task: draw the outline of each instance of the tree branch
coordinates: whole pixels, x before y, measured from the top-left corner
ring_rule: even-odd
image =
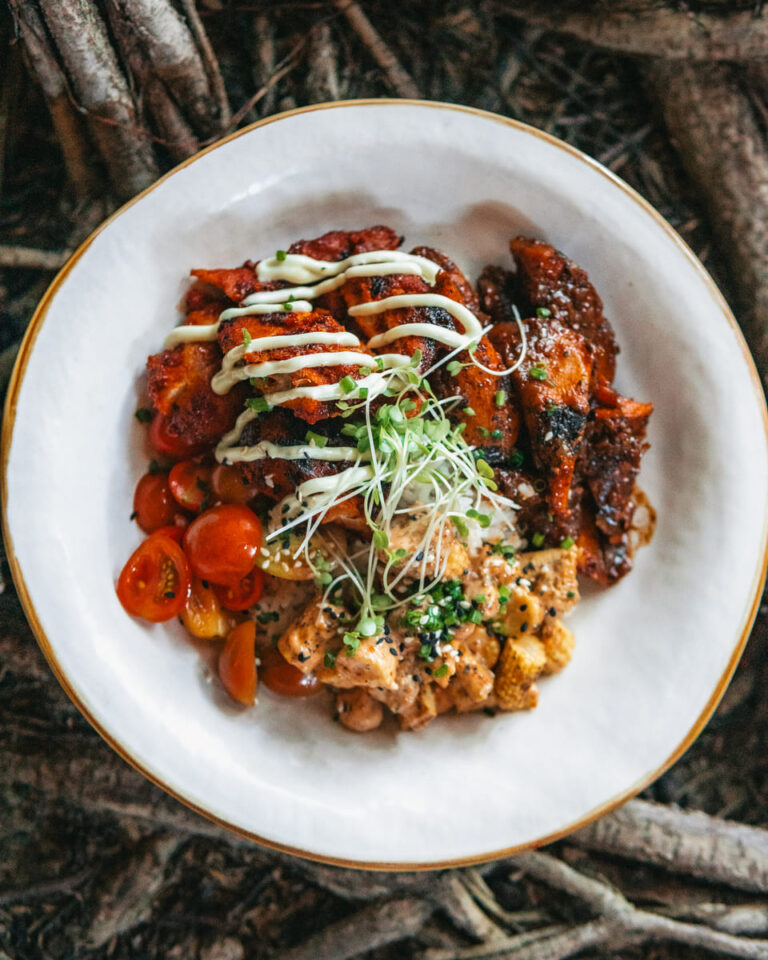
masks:
[[[644,0],[626,0],[621,5],[601,6],[599,10],[588,11],[560,3],[543,4],[532,0],[514,0],[503,8],[505,12],[521,17],[527,22],[555,32],[568,34],[593,44],[625,53],[677,59],[683,58],[702,61],[768,59],[768,14],[764,11],[757,14],[751,9],[718,14],[699,13],[651,4]]]

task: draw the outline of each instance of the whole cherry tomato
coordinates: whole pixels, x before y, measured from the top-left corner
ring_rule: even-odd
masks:
[[[255,625],[253,621],[245,621],[233,629],[228,636],[219,658],[219,676],[227,692],[234,700],[245,705],[252,705],[255,700],[258,679],[255,656]]]
[[[156,451],[162,455],[175,460],[187,458],[201,452],[202,447],[199,443],[193,442],[171,430],[168,418],[158,413],[152,421],[149,431],[149,440]]]
[[[186,529],[186,524],[175,523],[171,525],[162,527],[155,532],[169,537],[181,546],[183,538]]]
[[[117,585],[118,598],[128,613],[153,622],[163,622],[177,616],[185,606],[190,587],[190,575],[188,563],[179,545],[172,538],[160,533],[154,533],[141,544],[128,560],[120,575]]]
[[[264,575],[261,569],[255,568],[237,583],[232,585],[215,585],[214,590],[221,604],[228,610],[237,611],[245,610],[254,605],[259,599],[263,591],[264,581]]]
[[[184,536],[184,547],[192,570],[199,577],[217,584],[236,584],[253,569],[262,541],[262,528],[258,517],[246,506],[223,504],[206,511],[192,521]]]
[[[210,466],[198,463],[193,460],[184,460],[174,465],[171,470],[168,479],[170,490],[176,501],[183,507],[194,512],[199,512],[206,501],[211,502],[211,476],[212,470]]]
[[[262,658],[261,671],[261,677],[264,685],[277,694],[290,697],[306,697],[318,693],[323,686],[313,673],[305,674],[285,660],[280,651],[271,647]]]
[[[171,493],[167,473],[146,473],[139,481],[135,490],[133,504],[134,514],[138,524],[143,531],[150,534],[163,527],[173,524],[175,518],[179,511],[178,506]]]
[[[253,484],[249,483],[238,468],[234,466],[221,464],[214,468],[211,480],[214,493],[217,499],[224,503],[243,504],[250,502],[258,494],[258,488]]]

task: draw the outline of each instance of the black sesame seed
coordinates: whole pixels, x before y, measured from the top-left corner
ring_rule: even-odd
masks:
[[[528,606],[527,604],[522,604],[521,606],[520,604],[519,610],[522,612],[526,611]]]
[[[415,675],[412,675],[412,679],[414,682],[418,682],[419,680],[419,678],[417,674],[413,674]]]
[[[555,617],[557,613],[556,607],[552,606],[551,605],[548,612],[551,617]]]
[[[175,592],[171,591],[169,591],[164,594],[165,599],[174,599],[175,597]]]
[[[416,562],[419,562],[423,560],[424,556],[424,552],[420,551],[416,556],[415,558]]]
[[[525,633],[528,629],[528,622],[524,622],[521,624],[520,631]]]
[[[376,642],[376,645],[379,645],[384,642],[385,638],[385,637],[381,636]]]
[[[396,648],[392,647],[390,647],[389,650],[390,654],[394,656],[397,656],[397,652]]]
[[[426,666],[425,671],[426,673],[431,676],[432,674],[432,672],[431,668],[427,667]]]
[[[302,663],[309,659],[309,655],[302,652],[301,652],[297,655],[297,659]]]

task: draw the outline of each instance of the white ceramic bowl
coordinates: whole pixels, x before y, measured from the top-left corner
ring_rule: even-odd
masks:
[[[267,843],[326,860],[370,866],[423,866],[487,859],[566,833],[641,789],[692,743],[723,691],[748,634],[764,573],[768,466],[763,395],[738,328],[709,276],[673,230],[632,189],[569,146],[529,127],[480,111],[434,103],[372,101],[307,108],[262,122],[229,138],[177,169],[123,208],[81,247],[53,283],[30,327],[10,390],[4,429],[5,531],[16,584],[41,646],[68,693],[112,746],[165,789],[208,816]],[[562,674],[541,682],[538,710],[517,715],[444,718],[418,733],[354,736],[332,722],[325,698],[296,703],[264,692],[257,709],[241,712],[229,706],[207,674],[202,658],[177,625],[148,626],[125,615],[114,594],[115,577],[140,538],[129,518],[133,486],[146,465],[141,429],[134,418],[145,359],[172,326],[190,267],[235,265],[332,228],[353,228],[382,222],[405,234],[407,245],[426,243],[446,250],[473,278],[486,262],[508,263],[507,238],[521,232],[548,239],[589,271],[621,343],[617,383],[622,392],[656,403],[640,482],[659,511],[657,534],[628,578],[609,591],[591,591],[570,620],[578,641],[573,662]]]

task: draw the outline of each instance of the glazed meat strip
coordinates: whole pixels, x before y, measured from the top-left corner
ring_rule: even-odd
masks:
[[[244,330],[250,335],[253,349],[244,354],[241,365],[283,360],[320,353],[348,352],[371,356],[370,368],[361,368],[360,364],[341,364],[315,367],[308,366],[291,373],[263,378],[255,389],[264,394],[303,387],[336,384],[347,376],[356,381],[361,380],[375,367],[375,360],[366,347],[331,344],[306,344],[299,347],[287,347],[262,351],[258,351],[258,341],[261,337],[315,332],[344,333],[344,328],[325,310],[318,309],[309,313],[287,312],[247,315],[223,321],[218,334],[221,350],[226,353],[244,342]],[[281,404],[294,411],[301,419],[311,424],[341,414],[336,400],[320,400],[309,397],[300,397]]]
[[[479,313],[480,305],[477,294],[464,274],[448,256],[433,248],[425,246],[418,246],[409,251],[414,255],[423,257],[430,260],[438,265],[443,273],[449,278],[458,292],[462,303],[475,314]]]
[[[620,542],[630,528],[634,511],[633,494],[642,456],[648,446],[645,440],[647,425],[654,406],[615,395],[610,398],[610,405],[601,405],[594,410],[587,427],[586,438],[579,464],[579,474],[584,477],[595,503],[595,525],[610,542]]]
[[[603,314],[602,302],[588,278],[587,273],[548,243],[530,238],[519,236],[510,240],[510,249],[517,268],[516,279],[517,303],[525,315],[534,315],[539,310],[548,310],[550,316],[583,336],[593,354],[593,386],[610,385],[613,380],[618,349],[612,327]]]
[[[568,514],[569,508],[569,494],[590,408],[589,389],[592,361],[586,342],[580,334],[554,319],[531,318],[524,321],[527,340],[526,356],[522,364],[511,376],[521,406],[535,466],[545,471],[549,487],[549,500],[552,512],[556,515]],[[519,354],[520,338],[517,323],[506,321],[495,326],[488,335],[507,364],[511,364]]]
[[[215,444],[221,436],[232,428],[241,409],[248,391],[240,384],[226,395],[220,396],[213,392],[210,383],[213,376],[219,369],[222,357],[221,351],[216,343],[204,342],[183,344],[149,357],[147,361],[148,392],[155,409],[168,420],[167,427],[170,433],[186,438],[190,447],[205,447]]]

